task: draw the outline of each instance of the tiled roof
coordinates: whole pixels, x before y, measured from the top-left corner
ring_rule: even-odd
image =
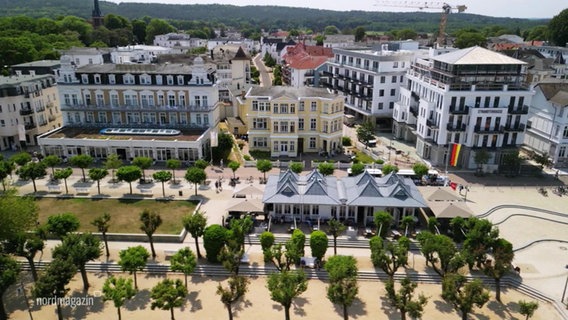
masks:
[[[325,63],[328,59],[327,57],[318,56],[316,57],[309,56],[298,59],[295,59],[290,62],[289,66],[294,69],[306,70],[310,70],[318,68],[320,66]]]

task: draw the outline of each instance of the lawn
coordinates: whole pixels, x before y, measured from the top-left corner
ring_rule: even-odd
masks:
[[[167,201],[124,199],[94,199],[78,198],[70,199],[48,198],[42,198],[37,200],[40,223],[45,223],[50,215],[68,212],[74,213],[79,219],[81,223],[80,231],[85,231],[96,232],[97,230],[91,223],[95,218],[106,212],[111,213],[110,233],[141,233],[140,229],[139,214],[145,209],[153,210],[161,215],[163,222],[156,233],[163,234],[178,234],[182,229],[182,217],[195,209],[197,203],[186,201]]]
[[[374,161],[372,157],[360,151],[357,151],[355,155],[356,155],[356,159],[361,163],[373,163]]]

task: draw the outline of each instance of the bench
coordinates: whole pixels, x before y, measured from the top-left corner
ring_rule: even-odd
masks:
[[[61,186],[57,185],[48,185],[47,188],[48,186],[48,191],[51,192],[57,192],[61,191]]]
[[[153,197],[153,190],[151,189],[140,189],[140,194],[141,192],[142,196],[147,197]]]
[[[170,260],[173,255],[177,253],[177,251],[175,250],[164,250],[165,261],[166,260]]]
[[[80,194],[84,194],[89,193],[89,188],[87,187],[77,187],[75,188],[76,192],[76,193]]]

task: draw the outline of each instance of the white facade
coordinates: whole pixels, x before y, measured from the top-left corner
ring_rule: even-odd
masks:
[[[109,50],[96,48],[71,48],[71,49],[63,51],[62,56],[68,56],[76,67],[80,67],[85,65],[94,64],[104,64],[104,55],[109,55]]]
[[[525,129],[528,117],[528,109],[534,92],[525,84],[526,70],[524,62],[478,47],[473,47],[435,56],[428,59],[417,59],[406,75],[406,81],[400,91],[400,100],[396,102],[393,114],[394,123],[393,132],[396,138],[416,142],[417,154],[434,165],[444,167],[448,162],[448,151],[451,144],[456,143],[463,145],[458,162],[459,167],[471,169],[477,168],[474,158],[476,152],[482,149],[487,150],[490,158],[483,170],[492,172],[498,170],[504,154],[517,150],[523,142]]]
[[[528,127],[524,142],[526,148],[541,155],[548,154],[554,166],[558,168],[568,168],[568,81],[556,81],[550,80],[540,84],[535,87],[536,92],[531,105],[527,127]]]
[[[191,38],[190,34],[171,33],[167,33],[169,34],[157,35],[155,37],[153,43],[156,46],[172,48],[175,47],[184,47],[188,48],[203,47],[207,46],[207,39]]]

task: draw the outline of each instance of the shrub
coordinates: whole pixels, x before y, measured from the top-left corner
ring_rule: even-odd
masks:
[[[310,237],[310,247],[312,252],[312,256],[316,258],[320,261],[322,261],[324,257],[328,247],[328,238],[325,232],[317,230],[319,231],[313,231]]]
[[[342,146],[346,146],[347,147],[352,145],[352,142],[350,137],[344,136],[342,138]]]
[[[221,250],[225,244],[227,237],[227,230],[222,226],[217,224],[213,224],[208,227],[204,230],[203,240],[206,253],[206,257],[209,262],[218,262],[218,256]]]
[[[378,159],[374,161],[376,162],[374,163],[379,164],[384,164],[384,160],[382,159]]]
[[[247,161],[251,161],[252,157],[251,159],[251,156],[247,155],[243,155],[244,160]]]

